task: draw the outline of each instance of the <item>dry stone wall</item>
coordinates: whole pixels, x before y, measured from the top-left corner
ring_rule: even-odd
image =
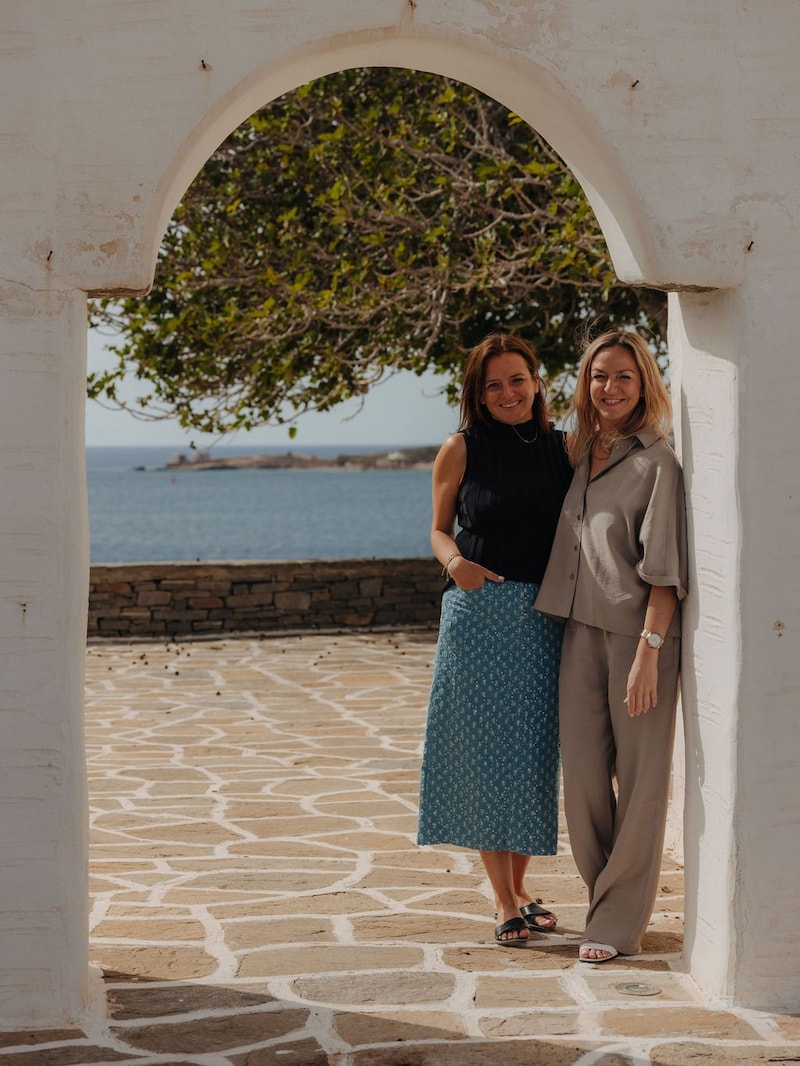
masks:
[[[304,561],[113,564],[92,566],[90,578],[88,638],[182,637],[243,632],[357,628],[384,626],[435,626],[438,622],[442,582],[441,567],[435,559],[407,558],[333,561]]]

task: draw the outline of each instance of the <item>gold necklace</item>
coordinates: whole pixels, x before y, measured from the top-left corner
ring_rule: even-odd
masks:
[[[597,432],[592,445],[592,454],[595,459],[599,461],[605,461],[610,458],[614,445],[617,439],[616,435],[608,435]]]
[[[517,437],[522,443],[527,444],[533,443],[537,440],[538,436],[538,425],[536,428],[534,435],[530,440],[526,438],[517,430],[515,425],[511,423],[511,427]]]

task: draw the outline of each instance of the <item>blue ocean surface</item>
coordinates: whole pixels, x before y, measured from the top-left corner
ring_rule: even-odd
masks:
[[[258,469],[244,470],[177,471],[164,469],[178,449],[165,447],[90,447],[86,450],[92,563],[237,560],[396,558],[430,556],[431,475],[429,470]],[[338,446],[296,448],[306,454],[332,459],[341,454],[391,452],[393,445]],[[213,448],[212,457],[286,453],[291,447],[252,447],[226,446]]]

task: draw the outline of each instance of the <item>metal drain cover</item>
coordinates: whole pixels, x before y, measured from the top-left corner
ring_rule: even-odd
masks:
[[[636,982],[618,984],[614,986],[616,990],[625,995],[640,996],[650,996],[660,994],[662,989],[657,986],[649,984]]]

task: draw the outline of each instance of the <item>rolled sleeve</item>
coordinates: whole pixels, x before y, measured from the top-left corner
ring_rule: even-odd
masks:
[[[656,467],[653,488],[641,522],[640,537],[642,556],[636,567],[637,575],[648,585],[675,587],[679,601],[686,597],[688,588],[688,576],[685,501],[682,473],[676,457],[668,455],[667,460]]]

